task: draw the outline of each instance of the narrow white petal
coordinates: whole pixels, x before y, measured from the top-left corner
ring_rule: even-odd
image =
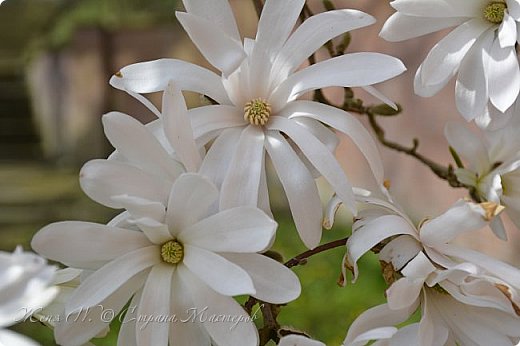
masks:
[[[205,314],[206,318],[200,317],[196,320],[202,322],[206,330],[217,345],[241,346],[258,345],[259,341],[258,332],[251,318],[233,298],[221,295],[213,290],[183,266],[178,267],[179,275],[188,289],[197,312],[201,312]],[[228,320],[216,323],[208,319],[209,316],[229,316],[234,320]]]
[[[144,96],[135,92],[126,89],[124,81],[122,78],[118,78],[112,77],[110,80],[110,84],[115,88],[124,91],[136,99],[140,102],[154,114],[157,118],[161,118],[162,114],[152,102]]]
[[[396,0],[391,2],[391,6],[398,11],[402,13],[415,16],[442,17],[482,17],[482,6],[486,4],[486,1],[482,0],[472,1],[468,2],[467,0],[431,0],[418,2],[413,0]]]
[[[333,154],[331,154],[327,147],[301,126],[290,120],[282,117],[272,116],[268,125],[268,129],[277,130],[284,133],[300,148],[302,152],[331,185],[334,190],[352,212],[356,212],[356,205],[351,186],[345,174]]]
[[[498,32],[498,38],[501,48],[511,47],[515,45],[517,40],[517,24],[514,18],[509,15],[508,11],[506,11]]]
[[[462,157],[470,163],[469,169],[478,174],[484,174],[488,172],[491,165],[489,159],[487,150],[482,140],[464,124],[453,122],[448,122],[445,127],[445,135],[451,147]]]
[[[4,345],[29,346],[40,346],[38,343],[23,335],[19,334],[7,329],[0,329],[0,345]]]
[[[347,241],[348,257],[350,263],[354,269],[354,277],[352,281],[355,282],[358,272],[357,262],[360,257],[381,241],[395,235],[409,234],[413,237],[417,237],[415,229],[404,219],[395,215],[385,215],[367,223],[361,228],[353,233]]]
[[[343,343],[344,346],[360,346],[366,344],[366,341],[361,343],[355,343],[356,338],[369,331],[383,327],[393,326],[406,321],[416,308],[417,304],[409,308],[401,310],[391,310],[386,303],[372,308],[364,312],[353,322],[348,331],[348,333]]]
[[[117,346],[137,346],[136,330],[137,312],[137,308],[142,296],[142,288],[134,295],[127,309],[123,319],[121,321],[121,325],[117,341]]]
[[[510,16],[512,16],[516,21],[520,21],[520,1],[518,0],[506,0],[507,6],[507,10]]]
[[[234,106],[220,105],[211,105],[209,106],[199,107],[190,109],[188,113],[193,128],[194,138],[198,138],[217,130],[222,130],[228,128],[249,125],[244,119],[243,114],[239,112],[239,108]]]
[[[486,68],[488,61],[487,55],[484,50],[489,50],[492,44],[495,35],[493,31],[489,30],[475,43],[463,60],[457,78],[455,90],[456,94],[456,102],[457,108],[467,121],[471,121],[480,114],[484,113],[488,102],[488,80]]]
[[[289,119],[302,116],[314,119],[334,128],[350,137],[353,142],[357,145],[369,164],[375,177],[377,182],[382,186],[384,178],[384,170],[378,148],[375,142],[370,134],[357,118],[346,112],[334,107],[311,101],[294,101],[284,108],[282,114],[290,114]]]
[[[387,80],[403,73],[406,69],[402,62],[398,59],[390,56],[378,53],[351,53],[326,60],[310,66],[292,75],[283,82],[273,93],[269,100],[274,110],[278,111],[289,101],[309,91],[322,88],[335,86],[346,87],[367,86]]]
[[[501,48],[499,42],[496,38],[489,52],[488,74],[489,80],[489,89],[490,99],[493,104],[499,111],[504,112],[515,102],[520,91],[520,72],[518,58],[514,47]]]
[[[111,197],[125,195],[139,197],[144,199],[166,203],[170,188],[171,183],[158,177],[154,177],[134,166],[128,164],[105,160],[93,160],[86,163],[82,168],[80,172],[80,185],[84,192],[91,198],[97,202],[113,208],[122,208],[123,206]]]
[[[262,211],[259,208],[243,206],[225,210],[204,219],[188,227],[181,232],[178,237],[182,242],[216,252],[257,252],[266,250],[274,235],[278,225]]]
[[[196,172],[200,167],[202,159],[193,136],[193,131],[188,117],[186,104],[183,96],[175,83],[170,83],[165,91],[163,95],[163,121],[165,134],[184,166],[188,172]]]
[[[451,208],[441,215],[424,223],[420,230],[420,237],[422,242],[427,245],[432,247],[449,242],[461,234],[478,230],[485,226],[487,222],[485,219],[486,212],[481,206],[477,204],[459,200]]]
[[[427,17],[409,16],[399,12],[396,12],[390,17],[386,21],[380,33],[381,37],[388,41],[395,42],[406,40],[424,35],[454,26],[459,25],[468,20],[466,17]]]
[[[222,104],[229,104],[229,99],[222,83],[220,76],[211,71],[196,65],[181,60],[171,59],[160,59],[157,60],[133,64],[125,67],[116,75],[112,77],[111,84],[115,87],[122,88],[138,93],[147,93],[165,90],[168,84],[171,80],[178,83],[178,87],[182,90],[197,92],[208,96]]]
[[[438,312],[433,301],[432,297],[427,294],[424,294],[422,304],[423,312],[421,320],[419,324],[419,337],[420,345],[440,346],[445,344],[448,337],[449,331],[447,327],[443,322],[441,317]]]
[[[237,265],[227,260],[223,257],[210,251],[186,244],[184,244],[184,254],[183,263],[190,271],[214,290],[219,293],[228,296],[247,294],[251,295],[256,292],[252,281],[248,273]]]
[[[168,345],[170,322],[157,320],[162,317],[166,318],[171,315],[170,301],[171,293],[171,285],[175,266],[160,263],[152,267],[143,289],[137,312],[137,316],[152,318],[151,322],[145,320],[137,321],[136,326],[136,337],[138,345]]]
[[[229,36],[235,40],[240,41],[240,36],[236,22],[230,5],[227,0],[213,0],[209,2],[205,0],[183,0],[183,3],[188,13],[203,18],[212,22],[216,25]]]
[[[507,234],[506,229],[500,216],[496,216],[498,217],[493,218],[489,225],[493,232],[498,238],[502,240],[507,241]]]
[[[229,36],[216,25],[208,20],[185,12],[176,12],[176,17],[190,37],[192,41],[207,60],[226,76],[230,74],[238,68],[246,55],[239,40],[236,40]]]
[[[313,16],[304,21],[294,32],[289,38],[280,51],[275,61],[273,71],[273,77],[282,72],[290,73],[297,69],[308,57],[316,51],[328,41],[341,34],[350,31],[375,23],[375,18],[367,14],[357,10],[342,9],[324,12]],[[280,68],[277,72],[276,67]]]
[[[41,229],[33,238],[31,244],[32,248],[38,253],[45,257],[72,267],[84,269],[96,269],[103,265],[107,262],[125,254],[150,245],[150,243],[143,233],[94,223],[82,222],[66,221],[51,224]]]
[[[102,119],[106,136],[111,143],[117,150],[122,155],[130,162],[146,171],[153,173],[167,180],[174,180],[177,176],[183,172],[182,166],[176,161],[171,158],[152,133],[141,123],[137,120],[125,114],[117,112],[112,112],[104,115]]]
[[[264,157],[264,161],[262,165],[263,169],[262,168],[259,187],[258,203],[258,207],[263,211],[273,220],[273,216],[270,205],[269,194],[267,180],[267,176],[265,162],[265,154]]]
[[[466,22],[455,29],[446,36],[438,43],[433,47],[424,61],[421,65],[421,73],[420,77],[421,85],[427,86],[438,84],[450,79],[457,71],[461,62],[466,54],[481,34],[491,26],[491,23],[482,20],[478,18]],[[419,89],[415,92],[422,96]]]
[[[311,249],[319,245],[321,239],[322,229],[322,219],[323,215],[321,201],[315,181],[309,171],[289,144],[279,133],[273,131],[268,134],[266,144],[266,148],[278,176],[285,191],[297,230],[302,240],[307,247]]]
[[[207,177],[219,188],[220,188],[224,179],[225,178],[235,152],[242,132],[242,128],[231,128],[223,131],[212,144],[205,157],[202,163],[199,173]]]
[[[171,240],[172,240],[172,235],[169,231],[168,226],[156,220],[150,218],[141,218],[134,221],[134,222],[143,232],[150,241],[152,243],[157,245],[161,245]]]
[[[424,283],[422,280],[411,280],[405,277],[400,279],[395,282],[387,289],[386,293],[388,302],[388,306],[393,310],[397,310],[401,309],[406,308],[415,303],[418,298]]]
[[[161,261],[158,246],[151,246],[130,252],[113,260],[86,278],[76,290],[66,306],[66,313],[94,306],[98,304],[116,291],[127,282],[137,276],[144,279],[148,273],[147,269]]]
[[[208,179],[201,175],[193,173],[188,173],[180,176],[174,184],[172,188],[169,200],[167,213],[166,224],[168,225],[173,236],[176,236],[188,227],[194,224],[207,215],[210,207],[218,198],[218,189]]]
[[[326,345],[318,341],[309,339],[309,338],[303,336],[301,335],[291,334],[281,338],[279,343],[278,346],[324,346]]]
[[[381,261],[388,263],[392,263],[394,270],[400,270],[413,258],[422,250],[422,246],[420,242],[413,238],[407,235],[403,235],[396,238],[390,241],[380,252],[378,256]]]
[[[252,206],[256,206],[258,201],[259,185],[262,167],[264,152],[264,144],[265,136],[263,130],[253,124],[243,130],[238,143],[235,143],[236,149],[221,187],[219,206],[220,210],[247,205]]]
[[[250,275],[256,290],[254,297],[263,301],[275,304],[285,304],[298,298],[301,292],[301,286],[298,278],[294,272],[280,263],[264,255],[258,254],[244,254],[228,253],[222,255],[228,260],[238,265]]]

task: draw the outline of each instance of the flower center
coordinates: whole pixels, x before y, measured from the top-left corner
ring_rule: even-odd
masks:
[[[172,264],[176,264],[182,261],[184,254],[184,249],[182,244],[175,240],[172,240],[165,243],[161,246],[161,257],[164,262]]]
[[[244,111],[244,119],[249,122],[253,125],[259,125],[264,126],[268,121],[269,117],[271,114],[271,107],[269,103],[265,100],[260,98],[256,98],[245,104]]]
[[[503,2],[498,2],[494,1],[496,2],[491,2],[485,7],[484,12],[484,18],[488,21],[495,24],[501,24],[504,18],[506,8],[507,10],[507,5]]]

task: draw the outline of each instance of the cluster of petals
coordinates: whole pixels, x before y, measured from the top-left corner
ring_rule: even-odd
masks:
[[[51,286],[56,268],[48,265],[45,259],[32,253],[23,252],[20,246],[12,253],[0,252],[0,345],[37,346],[37,343],[8,329],[3,329],[13,325],[19,322],[25,321],[34,311],[41,309],[52,301],[58,292],[56,287]]]
[[[246,38],[242,41],[228,0],[203,1],[199,0],[183,0],[187,12],[177,12],[178,19],[194,43],[208,61],[221,72],[220,76],[211,71],[184,61],[173,59],[163,59],[135,64],[125,67],[111,79],[111,84],[146,102],[141,94],[165,90],[171,81],[181,89],[196,92],[211,98],[217,104],[190,109],[189,114],[196,142],[201,146],[213,141],[199,172],[210,178],[221,190],[219,205],[220,209],[246,205],[257,206],[270,214],[264,159],[269,156],[285,191],[300,237],[309,249],[317,246],[321,238],[321,222],[323,214],[315,178],[320,175],[324,177],[351,210],[355,213],[355,200],[350,183],[333,154],[338,140],[332,128],[347,134],[364,154],[379,184],[383,186],[383,170],[378,150],[370,134],[355,117],[339,109],[313,101],[297,100],[301,96],[310,91],[326,87],[361,87],[388,103],[392,103],[370,85],[392,78],[406,70],[398,59],[378,53],[348,53],[296,71],[307,58],[329,40],[341,34],[374,23],[374,18],[362,12],[354,10],[335,10],[316,15],[306,20],[292,32],[305,0],[266,1],[259,23],[255,39]]]
[[[509,120],[506,126],[496,130],[475,132],[467,128],[464,124],[456,123],[447,123],[445,130],[445,135],[450,145],[463,160],[464,167],[458,168],[455,172],[459,181],[468,186],[474,188],[476,194],[483,200],[503,205],[507,214],[517,227],[520,228],[520,142],[518,134],[520,127],[519,118],[514,117]],[[507,239],[506,232],[500,216],[491,221],[491,226],[496,235],[503,240]]]
[[[52,224],[39,231],[33,239],[32,246],[39,253],[64,265],[90,272],[73,292],[65,305],[65,315],[77,313],[89,308],[110,309],[118,314],[131,299],[130,307],[137,307],[127,312],[119,334],[118,345],[187,345],[258,345],[257,331],[249,316],[232,297],[247,294],[272,303],[285,303],[296,298],[301,293],[298,278],[288,269],[274,260],[257,253],[270,246],[277,224],[258,208],[246,206],[228,209],[215,214],[210,211],[219,194],[217,189],[209,180],[195,173],[186,173],[177,178],[172,186],[168,204],[130,196],[121,200],[129,214],[127,218],[117,218],[107,225],[71,221]],[[81,345],[103,331],[110,321],[99,319],[81,326],[71,323],[55,335],[58,343]],[[190,312],[230,317],[217,322],[208,318],[190,318]],[[176,316],[178,320],[144,320],[138,316],[155,316],[163,318]],[[172,256],[171,247],[176,245],[180,252]]]
[[[372,340],[379,340],[378,345],[473,345],[513,345],[519,336],[520,314],[520,271],[512,266],[476,251],[454,244],[453,240],[459,235],[477,230],[485,226],[501,209],[498,205],[489,202],[478,204],[461,200],[457,202],[443,214],[430,220],[426,220],[418,227],[393,203],[366,195],[358,195],[358,200],[367,206],[360,214],[353,227],[353,233],[347,243],[348,251],[343,265],[354,273],[354,282],[358,275],[357,262],[361,256],[380,243],[384,245],[378,255],[383,267],[385,279],[390,285],[387,291],[387,303],[365,311],[351,326],[344,342],[345,346],[365,345]],[[421,308],[421,322],[399,329],[394,326],[408,320],[419,307]],[[331,214],[335,208],[337,201],[331,204]]]
[[[457,108],[467,121],[476,119],[480,125],[487,126],[489,120],[487,116],[488,105],[503,112],[510,108],[518,96],[520,89],[520,75],[519,64],[515,46],[520,42],[520,0],[395,0],[390,4],[397,12],[388,19],[381,32],[382,37],[390,41],[400,41],[420,36],[451,27],[456,27],[433,47],[417,71],[414,84],[415,92],[419,95],[427,97],[432,96],[444,88],[451,78],[457,75],[455,91]]]

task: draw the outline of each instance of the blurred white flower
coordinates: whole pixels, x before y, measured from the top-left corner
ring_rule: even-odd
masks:
[[[325,344],[321,342],[314,340],[311,339],[301,335],[292,334],[282,337],[280,340],[278,346],[325,346]]]
[[[458,110],[468,121],[484,115],[489,100],[500,112],[504,112],[515,102],[520,90],[520,71],[515,46],[520,40],[518,33],[520,29],[520,0],[455,0],[451,1],[441,0],[396,0],[390,3],[397,11],[386,22],[380,35],[388,41],[401,41],[451,27],[456,27],[432,49],[416,73],[414,87],[418,95],[427,97],[432,96],[444,87],[455,74],[457,74],[456,91],[456,102]]]
[[[307,58],[329,40],[341,34],[374,23],[374,18],[357,10],[341,10],[325,12],[310,18],[291,33],[306,0],[266,1],[259,23],[256,39],[245,38],[243,45],[228,0],[205,1],[199,0],[184,0],[187,12],[177,12],[178,19],[194,43],[210,63],[222,72],[222,76],[195,65],[175,59],[164,59],[131,65],[124,68],[111,79],[111,84],[134,95],[163,90],[171,80],[182,89],[206,95],[219,104],[189,110],[195,137],[201,145],[215,139],[199,171],[212,179],[221,190],[219,205],[221,210],[243,205],[258,206],[270,214],[265,168],[266,153],[270,158],[286,193],[298,232],[305,245],[310,248],[317,246],[321,238],[322,208],[314,178],[321,173],[352,211],[356,211],[351,185],[333,154],[338,141],[336,135],[328,126],[345,133],[360,149],[368,161],[379,184],[383,185],[383,168],[376,145],[369,133],[355,117],[339,109],[316,102],[297,100],[301,95],[313,90],[331,86],[360,87],[389,103],[387,99],[371,86],[400,74],[406,69],[398,59],[378,53],[354,53],[333,58],[295,72]]]
[[[51,285],[56,268],[47,264],[46,260],[32,253],[24,252],[20,246],[12,253],[0,252],[0,345],[34,346],[38,344],[24,336],[15,333],[4,328],[8,327],[25,320],[27,316],[50,303],[59,291],[56,287],[48,287]]]
[[[459,181],[475,188],[475,193],[483,200],[505,205],[505,211],[518,228],[520,228],[520,138],[518,134],[520,123],[513,117],[508,125],[495,131],[482,131],[480,135],[467,128],[464,124],[454,123],[447,123],[445,130],[445,135],[449,143],[464,160],[465,168],[458,168],[455,172]],[[502,239],[507,239],[505,229],[500,218],[496,218],[490,225],[497,236]]]
[[[162,203],[132,196],[119,196],[116,200],[128,210],[129,216],[105,225],[83,222],[64,222],[52,224],[39,231],[33,239],[32,246],[38,252],[47,257],[73,267],[92,271],[73,293],[65,308],[66,314],[97,306],[115,312],[114,318],[132,297],[131,307],[138,307],[134,310],[128,310],[119,335],[118,346],[141,345],[210,345],[212,341],[220,345],[258,345],[257,330],[250,318],[232,296],[247,294],[252,295],[263,301],[275,303],[285,303],[294,299],[300,294],[299,280],[293,272],[281,264],[256,252],[264,251],[269,245],[275,233],[276,223],[260,210],[253,207],[239,207],[212,214],[208,210],[218,198],[218,189],[205,178],[197,174],[187,173],[177,178],[171,190],[167,208]],[[85,322],[82,327],[64,331],[58,343],[83,344],[104,329],[108,320],[103,321]],[[230,316],[217,322],[207,316]],[[134,225],[130,228],[122,228],[129,223]],[[163,320],[175,316],[177,320]],[[205,319],[200,318],[199,313],[205,314]],[[189,319],[194,312],[197,318]]]

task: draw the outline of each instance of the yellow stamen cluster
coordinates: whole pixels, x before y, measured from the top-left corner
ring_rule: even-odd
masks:
[[[182,244],[175,240],[172,240],[165,243],[161,246],[161,257],[164,262],[171,264],[177,264],[182,261],[184,254],[184,249]]]
[[[502,23],[507,7],[506,3],[494,1],[495,2],[491,2],[485,7],[484,12],[484,18],[488,21],[495,24],[499,24]]]
[[[244,110],[244,119],[249,122],[253,125],[258,125],[262,126],[267,123],[271,114],[271,107],[269,103],[265,100],[260,98],[258,98],[246,103]]]

